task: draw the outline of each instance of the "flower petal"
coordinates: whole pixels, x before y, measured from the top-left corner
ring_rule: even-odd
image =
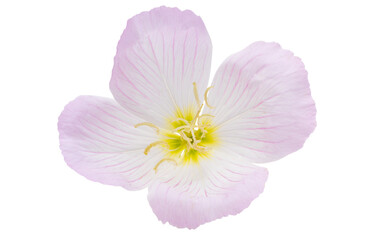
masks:
[[[161,7],[140,14],[129,20],[118,44],[112,76],[110,83],[110,88],[116,100],[129,111],[156,125],[163,126],[166,119],[173,116],[180,109],[182,110],[196,103],[193,91],[193,82],[197,83],[199,95],[202,96],[208,84],[212,49],[212,44],[206,29],[200,17],[188,10],[184,11],[174,8]]]
[[[80,96],[66,106],[59,118],[58,126],[60,137],[60,146],[66,162],[70,167],[80,174],[91,180],[107,184],[121,186],[131,190],[140,189],[146,187],[154,175],[153,169],[156,163],[162,158],[161,153],[157,152],[153,149],[148,156],[144,155],[144,150],[147,145],[152,142],[157,141],[157,136],[154,130],[142,128],[135,129],[132,123],[142,121],[124,109],[115,100],[100,97],[88,96]]]
[[[240,163],[239,159],[235,159],[230,160],[220,153],[216,152],[213,158],[200,161],[199,164],[191,164],[183,166],[174,167],[168,163],[159,170],[158,177],[149,188],[148,200],[155,214],[163,223],[167,222],[177,227],[196,228],[200,225],[225,216],[238,214],[250,204],[259,194],[263,192],[265,182],[268,175],[267,169],[263,168],[247,163]]]
[[[306,71],[301,60],[293,55],[290,51],[285,50],[275,43],[256,42],[240,52],[229,57],[220,67],[215,76],[213,84],[214,88],[210,91],[208,102],[216,108],[206,109],[204,111],[215,116],[214,121],[219,127],[218,134],[223,144],[228,150],[236,152],[251,162],[265,162],[277,160],[301,148],[305,141],[316,126],[315,116],[316,112],[315,105],[311,95]]]

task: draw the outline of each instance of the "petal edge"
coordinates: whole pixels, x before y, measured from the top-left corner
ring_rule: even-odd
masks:
[[[162,155],[154,150],[150,156],[144,155],[144,148],[151,142],[156,140],[156,133],[147,129],[137,129],[132,126],[137,121],[143,121],[128,112],[112,99],[92,96],[80,96],[67,104],[64,109],[59,118],[58,124],[60,147],[66,163],[75,171],[90,180],[110,185],[121,186],[129,190],[138,190],[147,186],[151,181],[154,176],[153,168]]]
[[[264,186],[268,176],[268,171],[264,168],[253,166],[253,172],[243,176],[240,180],[232,181],[232,186],[227,188],[222,188],[221,193],[196,196],[191,195],[188,190],[184,191],[179,187],[168,184],[161,181],[156,181],[149,187],[148,200],[153,211],[160,221],[164,223],[168,223],[179,228],[185,228],[194,229],[203,224],[224,217],[231,215],[236,215],[249,206],[253,200],[259,196],[263,192]]]
[[[217,71],[213,82],[214,88],[210,91],[209,102],[217,107],[213,109],[205,109],[205,112],[216,116],[215,121],[219,127],[219,134],[225,146],[244,157],[248,162],[267,162],[277,160],[301,148],[308,137],[314,130],[316,125],[316,111],[315,104],[311,96],[307,74],[304,65],[301,60],[290,51],[282,49],[278,43],[255,42],[245,49],[227,58]]]
[[[188,10],[182,11],[176,8],[161,7],[137,15],[129,20],[118,44],[117,51],[114,61],[114,66],[110,83],[110,89],[116,101],[134,114],[148,121],[160,126],[166,124],[165,119],[173,116],[178,109],[184,109],[195,104],[192,82],[196,82],[200,96],[204,93],[208,83],[211,60],[212,46],[211,41],[204,24],[200,17]]]

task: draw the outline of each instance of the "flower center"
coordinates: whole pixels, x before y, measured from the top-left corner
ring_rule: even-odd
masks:
[[[202,109],[204,104],[200,104],[197,88],[195,83],[193,83],[193,87],[194,95],[198,106],[190,107],[184,110],[184,109],[177,110],[173,117],[168,120],[168,126],[165,128],[160,128],[153,124],[146,122],[135,125],[135,127],[144,126],[148,126],[155,129],[160,137],[160,141],[153,142],[147,146],[144,152],[147,155],[152,147],[159,146],[163,147],[166,157],[157,163],[154,169],[156,170],[162,162],[167,161],[175,163],[176,165],[181,164],[198,164],[201,159],[209,158],[212,147],[217,144],[217,138],[215,132],[215,128],[212,124],[213,115],[207,114],[201,114]],[[207,94],[211,86],[206,90],[204,98],[207,107],[214,108],[208,104],[207,98]]]

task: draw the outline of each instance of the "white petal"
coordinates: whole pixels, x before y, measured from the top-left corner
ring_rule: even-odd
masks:
[[[234,215],[239,213],[251,203],[263,190],[268,174],[266,169],[245,163],[238,158],[225,155],[223,153],[215,151],[211,159],[203,159],[198,164],[190,164],[176,167],[168,162],[165,166],[160,167],[158,173],[158,177],[149,188],[149,192],[148,199],[154,212],[163,223],[168,222],[173,225],[179,227],[195,228],[204,223],[229,215]]]
[[[195,104],[192,82],[196,82],[200,96],[202,96],[208,84],[212,47],[211,42],[206,29],[201,19],[190,11],[181,11],[176,8],[161,7],[140,14],[129,20],[126,28],[119,42],[110,84],[110,88],[115,98],[120,104],[133,113],[149,122],[162,126],[166,123],[167,118],[173,117],[178,110],[182,110]]]
[[[154,130],[145,128],[134,129],[133,123],[138,121],[143,121],[124,109],[115,100],[100,97],[86,96],[81,96],[68,104],[60,115],[58,125],[60,136],[60,146],[66,162],[70,167],[80,174],[91,180],[107,184],[120,186],[132,190],[140,189],[147,186],[155,175],[153,169],[156,164],[163,156],[158,149],[153,149],[148,156],[144,155],[144,150],[146,146],[152,142],[157,141],[157,136]]]
[[[221,65],[216,74],[213,83],[214,87],[209,94],[208,102],[216,108],[203,111],[216,116],[213,120],[219,128],[217,132],[221,142],[229,151],[233,151],[243,156],[245,160],[252,162],[265,162],[277,160],[301,148],[305,141],[316,126],[315,116],[316,112],[315,105],[311,95],[306,71],[302,62],[289,51],[283,49],[275,43],[256,42],[238,53],[231,56]]]

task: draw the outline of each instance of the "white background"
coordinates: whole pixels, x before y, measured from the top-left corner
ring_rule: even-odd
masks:
[[[367,28],[368,20],[368,8],[363,1],[233,1],[229,0],[215,1],[137,1],[9,1],[0,2],[0,141],[1,160],[0,169],[0,239],[176,239],[368,239],[367,227],[368,223],[368,153],[368,119],[367,115],[368,103],[368,46]],[[213,47],[212,75],[219,65],[227,56],[240,50],[256,40],[275,41],[302,58],[308,71],[312,94],[317,106],[317,128],[301,150],[273,163],[263,164],[270,172],[264,193],[239,215],[224,218],[201,226],[195,230],[179,229],[159,222],[151,210],[146,198],[147,191],[130,192],[118,187],[108,186],[88,181],[67,167],[59,150],[57,119],[65,104],[79,95],[97,95],[111,97],[108,86],[117,43],[128,19],[136,14],[161,5],[190,9],[202,17],[212,39]]]

